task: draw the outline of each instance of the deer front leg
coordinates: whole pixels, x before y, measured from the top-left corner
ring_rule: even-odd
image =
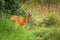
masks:
[[[23,26],[24,28],[27,27],[27,22],[23,23]]]

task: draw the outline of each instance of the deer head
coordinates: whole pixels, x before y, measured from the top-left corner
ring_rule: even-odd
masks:
[[[31,10],[27,10],[27,14],[25,18],[26,18],[26,23],[27,23],[32,15],[31,12]]]
[[[32,14],[31,10],[27,10],[27,15],[28,17],[32,16]]]

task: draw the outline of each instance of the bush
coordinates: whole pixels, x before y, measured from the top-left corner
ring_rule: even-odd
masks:
[[[43,22],[42,22],[38,25],[46,26],[44,27],[52,26],[56,26],[57,22],[57,20],[56,19],[52,17],[49,17],[45,19],[44,18]]]
[[[25,13],[26,13],[24,9],[22,9],[20,4],[18,0],[1,0],[0,3],[0,15],[6,14],[5,15],[9,16],[7,15],[22,15],[25,16]],[[3,13],[3,14],[2,14],[2,13]],[[23,15],[23,14],[24,14],[24,15]]]

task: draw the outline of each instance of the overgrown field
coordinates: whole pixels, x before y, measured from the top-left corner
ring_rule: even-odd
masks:
[[[19,9],[18,7],[17,8],[16,7],[10,4],[10,5],[6,6],[7,7],[7,9],[5,9],[5,4],[3,2],[4,6],[2,5],[2,7],[4,7],[4,8],[1,8],[1,5],[0,8],[2,9],[0,10],[0,40],[60,40],[60,5],[59,5],[60,3],[59,3],[60,1],[59,0],[56,0],[54,1],[54,0],[53,1],[51,0],[49,1],[47,0],[46,1],[44,0],[43,1],[41,0],[39,1],[39,0],[26,0],[26,2],[24,0],[22,1],[20,0],[22,3],[21,3],[21,8]],[[10,18],[13,15],[22,16],[22,17],[25,17],[26,16],[27,9],[30,9],[31,10],[32,16],[30,18],[26,26],[21,26],[21,25],[16,29],[17,26],[16,26],[15,22],[12,21]],[[15,10],[14,8],[16,8]],[[13,4],[13,1],[12,4]],[[10,7],[7,6],[10,6]],[[12,14],[11,11],[12,11]],[[58,3],[56,4],[56,3]],[[16,5],[14,4],[14,5]],[[10,10],[10,9],[12,9]],[[19,1],[19,0],[18,0]],[[6,5],[7,5],[7,4]],[[57,5],[58,4],[58,5]],[[11,6],[10,5],[11,5]],[[12,6],[12,7],[11,6]],[[20,6],[19,7],[20,7]],[[13,12],[14,11],[14,12]]]
[[[47,14],[43,16],[41,12],[41,17],[38,13],[40,12],[33,11],[32,13],[33,13],[31,18],[30,19],[29,23],[26,24],[28,24],[25,29],[24,26],[20,26],[17,30],[15,24],[14,22],[13,22],[4,15],[3,15],[1,20],[0,21],[0,40],[60,40],[60,27],[59,22],[60,24],[59,20],[59,16],[54,13],[55,14],[51,14],[53,16],[49,16],[51,15],[49,14]]]

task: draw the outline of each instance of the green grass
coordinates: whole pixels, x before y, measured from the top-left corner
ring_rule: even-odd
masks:
[[[31,40],[32,35],[25,27],[24,29],[21,25],[18,29],[15,28],[15,24],[9,20],[7,19],[2,20],[4,19],[0,20],[0,40]]]
[[[32,34],[33,33],[35,40],[39,40],[37,39],[42,40],[60,40],[60,29],[57,27],[47,27],[49,28],[45,27],[40,27],[34,30],[31,30]]]
[[[35,29],[33,29],[29,30],[31,29],[27,30],[29,29],[22,27],[24,26],[20,26],[17,30],[15,27],[15,25],[11,20],[7,19],[4,19],[0,20],[0,40],[60,40],[60,28],[56,26],[48,27],[44,27],[38,26],[40,27],[36,26],[35,25]],[[27,27],[29,27],[28,25]]]

